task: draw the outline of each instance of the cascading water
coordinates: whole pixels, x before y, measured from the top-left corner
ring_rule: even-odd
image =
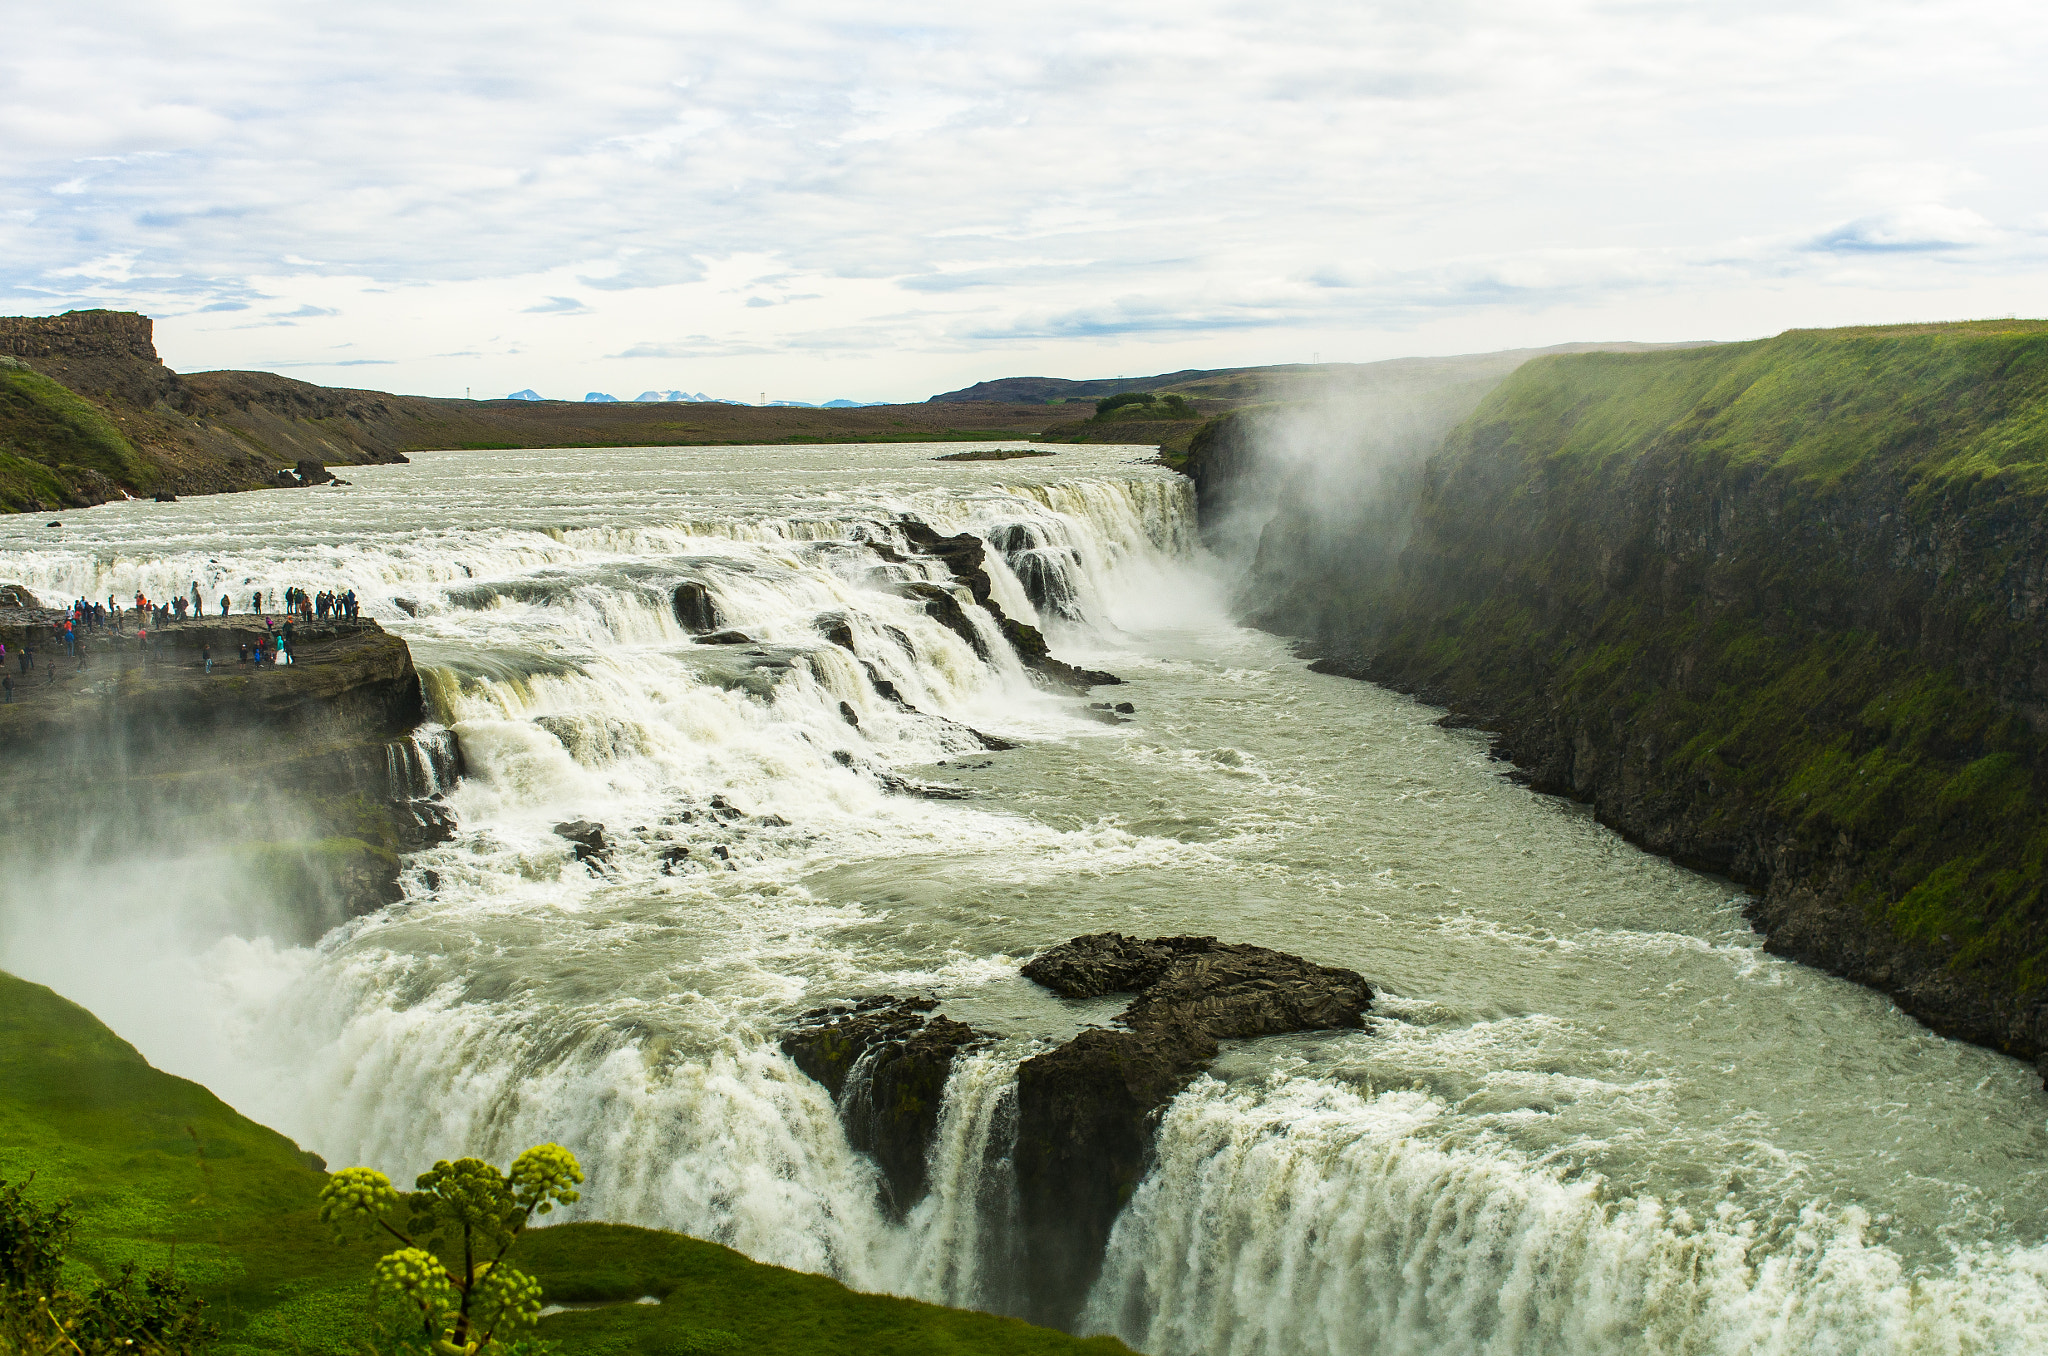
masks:
[[[209,916],[205,888],[83,890],[61,920],[7,900],[0,964],[78,996],[149,1053],[328,1157],[410,1174],[435,1157],[566,1143],[591,1173],[579,1215],[681,1229],[862,1287],[1015,1312],[1014,1067],[1033,1047],[1116,1010],[1057,1001],[1017,976],[1024,956],[1082,931],[1209,932],[1357,968],[1386,990],[1366,1031],[1246,1043],[1167,1110],[1155,1167],[1123,1215],[1085,1321],[1154,1353],[2019,1350],[2048,1343],[2041,1093],[2022,1067],[1917,1029],[1872,994],[1762,955],[1724,885],[1639,854],[1571,808],[1506,783],[1471,736],[1435,729],[1429,710],[1365,686],[1309,674],[1272,639],[1231,626],[1194,538],[1187,484],[1124,449],[1074,449],[1018,463],[932,463],[930,447],[426,453],[409,466],[360,469],[353,487],[108,506],[41,527],[0,525],[6,579],[58,597],[343,589],[413,646],[435,723],[388,751],[393,786],[452,808],[457,837],[407,859],[407,902],[297,948]],[[876,1167],[849,1147],[838,1107],[773,1045],[794,1015],[822,1001],[883,992],[934,994],[953,1017],[1008,1036],[955,1061],[928,1166],[929,1192],[900,1219],[882,1208]],[[1123,724],[1036,683],[990,612],[901,523],[980,536],[994,605],[1044,629],[1058,658],[1120,673],[1138,713]],[[586,865],[554,826],[578,818],[604,825],[604,853]]]

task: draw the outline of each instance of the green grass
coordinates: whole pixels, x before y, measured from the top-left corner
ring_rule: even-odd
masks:
[[[1773,339],[1647,354],[1578,354],[1538,358],[1523,366],[1484,402],[1467,427],[1475,433],[1492,425],[1520,449],[1557,462],[1598,463],[1669,449],[1729,469],[1783,472],[1807,487],[1830,486],[1876,462],[1908,477],[1923,491],[1987,481],[2030,493],[2048,489],[2048,321],[2010,320],[1789,332]]]
[[[576,1352],[658,1354],[687,1349],[687,1336],[708,1330],[740,1337],[743,1350],[801,1356],[839,1356],[843,1353],[900,1353],[904,1356],[949,1356],[953,1353],[1075,1354],[1109,1356],[1129,1350],[1114,1338],[1081,1339],[1012,1319],[851,1291],[829,1278],[755,1264],[729,1249],[686,1237],[620,1226],[587,1225],[538,1231],[522,1243],[523,1263],[556,1300],[623,1301],[604,1308],[567,1312],[549,1319],[544,1334]],[[644,1295],[659,1298],[659,1306],[629,1303]]]
[[[365,1310],[369,1263],[385,1249],[368,1243],[339,1244],[317,1221],[317,1195],[327,1175],[290,1140],[236,1113],[200,1085],[158,1071],[91,1014],[40,986],[0,972],[0,1177],[15,1182],[34,1174],[31,1198],[43,1203],[69,1198],[80,1220],[69,1266],[79,1282],[110,1274],[128,1260],[147,1268],[169,1263],[208,1300],[208,1317],[222,1326],[222,1351],[334,1353],[355,1350],[371,1333]],[[673,1234],[610,1225],[570,1224],[532,1231],[514,1248],[513,1261],[543,1281],[549,1301],[626,1302],[550,1316],[541,1332],[567,1356],[688,1356],[705,1333],[736,1335],[747,1350],[805,1356],[860,1352],[1042,1354],[1124,1352],[1112,1338],[1082,1340],[1010,1319],[855,1292],[827,1278],[760,1265],[722,1246]],[[644,1295],[662,1299],[659,1305],[631,1304]]]
[[[68,500],[71,487],[93,472],[135,493],[154,484],[154,473],[132,444],[97,407],[51,379],[23,365],[0,365],[0,510],[21,511],[32,499],[50,507]]]

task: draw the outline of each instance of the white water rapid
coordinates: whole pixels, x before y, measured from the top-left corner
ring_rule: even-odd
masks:
[[[579,1216],[679,1229],[865,1288],[1013,1312],[1015,1187],[1007,1166],[1018,1060],[1120,1006],[1064,1004],[1018,976],[1032,952],[1085,931],[1212,933],[1358,969],[1383,991],[1365,1030],[1239,1043],[1164,1114],[1156,1164],[1122,1217],[1083,1322],[1155,1354],[2016,1352],[2048,1350],[2048,1101],[2028,1068],[1928,1034],[1874,994],[1763,954],[1731,886],[1640,854],[1572,807],[1508,783],[1474,735],[1435,728],[1433,710],[1365,685],[1308,673],[1280,642],[1230,621],[1218,565],[1197,550],[1190,488],[1131,448],[1075,448],[1010,462],[941,463],[923,446],[431,453],[349,473],[350,487],[121,504],[0,527],[0,577],[50,598],[269,592],[349,587],[413,649],[449,761],[413,756],[408,777],[444,781],[458,836],[407,860],[407,902],[304,944],[211,907],[196,845],[156,845],[158,871],[72,862],[62,905],[15,889],[0,900],[0,965],[79,999],[145,1052],[328,1158],[411,1176],[436,1157],[565,1143],[590,1172]],[[938,996],[949,1015],[1008,1037],[955,1063],[928,1169],[933,1191],[900,1222],[879,1207],[875,1166],[849,1148],[835,1105],[774,1046],[794,1015],[830,1000],[887,992]],[[938,621],[907,586],[953,583],[903,536],[903,517],[986,540],[996,603],[1045,629],[1055,655],[1127,680],[1078,699],[1036,685],[988,615],[957,589],[974,641]],[[709,644],[679,623],[673,596],[692,583],[750,644]],[[576,818],[604,824],[609,868],[588,870],[552,826]],[[1136,714],[1111,725],[1087,701],[1131,701]],[[5,868],[20,880],[35,849],[12,843]]]

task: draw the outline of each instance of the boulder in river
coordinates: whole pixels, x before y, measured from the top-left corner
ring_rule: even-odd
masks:
[[[827,642],[850,651],[854,650],[854,638],[849,619],[844,613],[826,613],[815,619],[814,626]]]
[[[594,871],[603,871],[610,850],[605,838],[602,824],[584,820],[576,820],[555,825],[552,832],[574,844],[574,858]]]
[[[673,612],[680,626],[693,634],[701,635],[719,630],[724,622],[710,596],[708,587],[700,581],[685,581],[674,588],[671,600]]]

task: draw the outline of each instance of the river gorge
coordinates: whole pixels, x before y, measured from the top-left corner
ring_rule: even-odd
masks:
[[[1086,446],[1018,460],[943,462],[928,445],[415,453],[412,464],[350,467],[346,486],[120,503],[0,524],[4,578],[53,599],[347,589],[413,652],[430,717],[406,772],[453,811],[454,837],[404,855],[401,903],[344,922],[218,907],[232,889],[199,842],[10,840],[3,910],[0,965],[86,1005],[147,1055],[327,1158],[409,1176],[437,1157],[563,1143],[590,1173],[572,1216],[676,1229],[863,1288],[1000,1312],[1042,1313],[1017,1266],[1016,1069],[1023,1060],[1117,1014],[1124,999],[1061,1000],[1019,973],[1031,956],[1081,933],[1208,934],[1358,971],[1376,991],[1363,1027],[1236,1041],[1160,1117],[1151,1165],[1116,1219],[1098,1277],[1063,1303],[1077,1331],[1112,1333],[1153,1354],[2006,1352],[2048,1347],[2048,1100],[2028,1065],[1930,1033],[1878,993],[1765,952],[1736,885],[1640,851],[1574,803],[1517,785],[1478,732],[1441,728],[1439,710],[1370,684],[1314,671],[1280,638],[1239,624],[1247,563],[1203,548],[1193,487],[1138,447]],[[802,1012],[882,993],[921,996],[996,1039],[959,1055],[943,1092],[921,1200],[894,1211],[830,1096],[777,1045]],[[1122,679],[1086,693],[1039,681],[995,612],[1041,627],[1057,660]],[[988,607],[927,548],[932,532],[984,542]],[[594,861],[557,827],[602,825]]]

